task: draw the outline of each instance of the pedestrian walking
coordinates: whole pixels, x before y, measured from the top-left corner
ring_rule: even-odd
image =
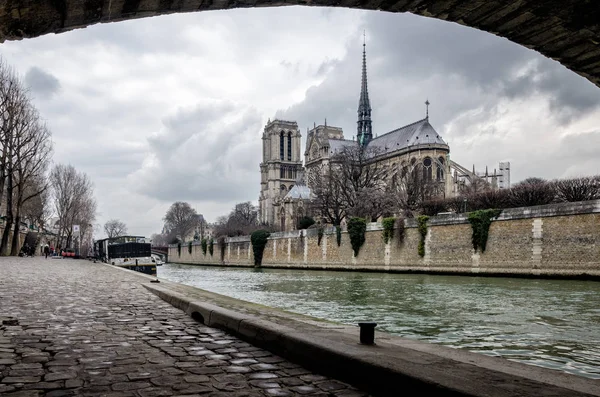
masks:
[[[48,255],[50,250],[49,251],[49,247],[47,244],[44,248],[45,259],[47,259]]]

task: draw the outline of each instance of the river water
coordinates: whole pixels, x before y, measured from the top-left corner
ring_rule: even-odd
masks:
[[[158,277],[244,300],[346,324],[355,324],[360,321],[374,321],[378,323],[377,329],[401,336],[449,346],[559,370],[600,380],[600,282],[589,281],[557,280],[377,273],[211,267],[175,264],[166,264],[158,268]]]

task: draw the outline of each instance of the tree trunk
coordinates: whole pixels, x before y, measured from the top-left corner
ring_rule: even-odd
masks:
[[[17,207],[17,213],[15,218],[13,238],[12,239],[10,256],[18,256],[21,247],[20,246],[20,232],[19,234],[20,226],[20,209],[21,208]]]
[[[2,239],[0,243],[0,255],[7,256],[9,252],[8,241],[9,236],[13,225],[13,197],[12,174],[11,168],[8,172],[7,195],[7,211],[5,227],[3,232]]]

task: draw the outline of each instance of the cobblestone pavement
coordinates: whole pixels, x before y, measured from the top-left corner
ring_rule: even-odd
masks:
[[[198,323],[149,292],[140,283],[143,279],[134,274],[84,260],[31,258],[0,258],[0,377],[0,395],[7,396],[173,396],[177,395],[230,396],[293,396],[308,395],[350,397],[365,395],[346,384],[321,376],[225,333]]]

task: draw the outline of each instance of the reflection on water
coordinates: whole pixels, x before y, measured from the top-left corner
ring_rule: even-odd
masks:
[[[378,322],[378,329],[404,337],[418,339],[518,361],[561,370],[583,376],[600,379],[600,283],[591,281],[549,280],[372,273],[206,267],[174,264],[167,264],[159,268],[157,276],[236,298],[342,323],[353,324],[363,320]]]

